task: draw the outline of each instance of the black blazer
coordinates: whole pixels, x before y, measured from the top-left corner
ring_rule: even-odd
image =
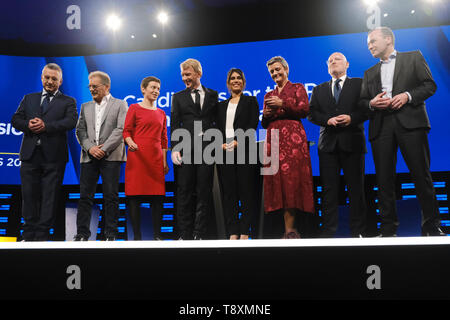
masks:
[[[218,102],[218,93],[211,89],[206,88],[202,86],[205,92],[205,96],[203,106],[201,109],[195,106],[189,89],[183,90],[174,94],[172,98],[171,121],[171,148],[173,149],[179,142],[173,139],[175,130],[182,128],[188,130],[193,138],[194,136],[194,121],[201,121],[202,125],[202,131],[204,132],[207,130],[216,126],[216,118]]]
[[[24,133],[20,150],[20,160],[29,160],[31,157],[36,146],[37,139],[41,139],[41,147],[48,162],[68,162],[67,132],[75,128],[78,117],[75,99],[58,91],[55,96],[51,101],[48,109],[42,115],[41,106],[41,98],[42,92],[33,93],[25,95],[20,104],[17,110],[12,117],[11,123],[14,128]],[[34,134],[28,127],[29,120],[36,117],[41,118],[45,124],[45,131],[39,134]]]
[[[310,112],[308,116],[309,121],[320,126],[320,135],[318,145],[318,149],[325,152],[330,152],[334,150],[337,142],[341,150],[349,152],[367,152],[366,145],[363,122],[368,119],[364,109],[360,108],[359,101],[362,79],[360,78],[353,78],[347,77],[342,88],[338,103],[336,103],[332,94],[332,80],[323,83],[313,88],[310,104]],[[346,127],[340,127],[328,126],[327,121],[331,118],[341,114],[346,114],[351,116],[351,124]]]
[[[421,52],[417,50],[409,52],[397,52],[393,82],[392,96],[408,91],[412,98],[411,102],[406,104],[398,110],[393,112],[402,126],[408,129],[424,128],[429,129],[431,128],[424,101],[435,93],[437,87],[432,77],[431,72]],[[381,82],[381,61],[379,63],[365,71],[361,91],[361,96],[360,105],[369,113],[369,140],[373,140],[378,136],[382,123],[383,115],[390,111],[369,110],[369,101],[382,91]]]
[[[256,130],[259,122],[259,108],[258,103],[256,97],[252,96],[241,95],[240,99],[237,106],[234,120],[233,125],[234,130],[241,129],[245,131],[251,128]],[[217,117],[217,127],[222,133],[225,143],[225,130],[228,105],[230,98],[220,102],[218,106]]]

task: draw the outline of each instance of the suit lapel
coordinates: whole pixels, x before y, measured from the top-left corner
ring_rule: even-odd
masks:
[[[38,92],[40,93],[36,93],[33,98],[33,104],[32,102],[31,107],[33,110],[33,114],[37,117],[42,117],[41,101],[42,97],[42,92]]]
[[[381,62],[380,62],[375,66],[375,70],[374,80],[375,90],[376,94],[380,93],[382,89],[381,80]]]
[[[396,60],[395,63],[394,73],[392,87],[392,93],[394,96],[395,89],[395,85],[397,82],[397,81],[400,71],[402,68],[401,66],[403,62],[403,57],[401,53],[397,52],[395,60]]]
[[[192,97],[190,89],[185,89],[184,93],[184,97],[187,103],[187,105],[190,105],[193,110],[200,115],[201,111],[197,106],[196,108],[195,102]]]
[[[200,110],[200,113],[203,114],[204,114],[206,110],[208,105],[209,99],[210,93],[209,95],[209,90],[202,85],[202,87],[205,93],[204,102],[203,100],[203,105]]]
[[[332,104],[336,104],[336,102],[334,98],[332,90],[332,86],[333,82],[332,79],[328,81],[327,96],[329,100],[331,103]]]
[[[351,85],[351,78],[347,76],[347,78],[345,80],[341,89],[341,92],[339,97],[339,101],[344,101],[347,91],[351,90],[349,88]]]
[[[238,120],[241,113],[242,113],[245,108],[245,100],[246,98],[243,93],[240,98],[236,108],[235,115],[233,123],[233,128],[235,128],[235,124],[237,118]]]
[[[115,99],[111,96],[109,100],[105,106],[105,110],[104,110],[100,124],[100,126],[102,126],[115,101],[113,100]]]

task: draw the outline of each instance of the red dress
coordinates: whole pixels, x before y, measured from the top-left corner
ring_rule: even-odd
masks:
[[[127,196],[138,195],[165,195],[165,180],[163,158],[163,153],[162,149],[168,149],[168,144],[166,120],[166,115],[164,111],[158,108],[155,110],[150,110],[142,107],[138,104],[132,104],[129,108],[126,116],[123,133],[124,140],[130,136],[138,146],[138,150],[132,152],[128,151],[125,172],[125,193]]]
[[[272,96],[278,96],[283,102],[282,107],[278,108],[275,113],[269,117],[263,117],[262,122],[262,126],[267,129],[265,145],[267,149],[267,155],[270,156],[272,152],[278,148],[279,167],[276,173],[269,175],[264,175],[264,207],[266,212],[270,212],[284,208],[285,209],[296,208],[305,212],[314,212],[313,180],[311,163],[308,143],[305,131],[300,118],[305,118],[309,111],[309,104],[307,94],[303,85],[299,83],[294,84],[288,81],[280,94],[278,87],[266,94],[265,99]],[[275,142],[271,144],[272,129],[278,129],[279,143]],[[268,108],[264,103],[264,109]]]

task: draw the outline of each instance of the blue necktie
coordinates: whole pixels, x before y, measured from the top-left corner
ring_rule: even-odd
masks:
[[[338,79],[335,81],[334,96],[335,102],[338,103],[340,94],[341,92],[341,86],[340,88],[339,84],[341,80],[342,79]]]
[[[42,103],[41,106],[41,110],[43,115],[47,110],[48,109],[50,102],[50,98],[54,95],[47,93],[46,93]]]

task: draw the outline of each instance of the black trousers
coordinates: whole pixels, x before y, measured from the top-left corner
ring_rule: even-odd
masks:
[[[56,215],[56,207],[58,203],[59,194],[63,180],[66,164],[66,162],[47,162],[41,148],[37,147],[34,152],[30,160],[21,162],[20,172],[22,188],[22,215],[24,219],[22,238],[26,241],[47,241],[49,238],[49,231],[53,226]]]
[[[258,164],[237,164],[237,158],[234,152],[225,152],[235,158],[233,163],[218,165],[222,192],[223,206],[224,217],[228,236],[233,235],[250,235],[251,222],[258,214],[259,205],[258,204]],[[241,215],[239,218],[239,200],[241,203]]]
[[[80,199],[78,203],[77,222],[77,234],[87,238],[91,236],[90,228],[90,224],[93,202],[98,180],[101,175],[104,203],[103,218],[105,222],[104,231],[105,237],[116,237],[117,233],[117,226],[119,214],[119,200],[118,196],[121,162],[117,161],[112,161],[92,159],[89,163],[81,163],[80,168]]]
[[[319,156],[320,176],[322,187],[322,205],[323,223],[320,237],[334,237],[338,227],[338,212],[339,200],[340,174],[342,169],[348,192],[350,213],[349,216],[349,223],[351,236],[364,235],[366,226],[366,217],[367,213],[364,189],[364,177],[365,157],[364,153],[357,152],[357,153],[341,151],[338,145],[334,152],[324,152],[319,150]]]
[[[439,210],[432,179],[430,171],[430,154],[427,133],[427,129],[407,129],[403,128],[396,118],[394,113],[385,115],[379,136],[371,142],[377,178],[379,205],[381,220],[381,233],[384,235],[390,235],[395,234],[399,223],[397,215],[395,188],[397,153],[399,149],[407,165],[414,183],[418,199],[422,209],[422,229],[433,229],[439,226]]]
[[[133,230],[134,240],[142,240],[141,225],[141,216],[140,205],[144,202],[151,202],[151,210],[153,229],[153,235],[154,239],[161,238],[161,223],[163,211],[163,200],[164,196],[160,195],[144,195],[140,196],[128,196],[128,203],[129,215]]]
[[[204,164],[186,164],[184,163],[176,167],[177,201],[177,222],[180,235],[183,239],[190,239],[194,236],[204,237],[207,231],[208,218],[212,215],[210,203],[212,192],[214,169],[214,165]]]

